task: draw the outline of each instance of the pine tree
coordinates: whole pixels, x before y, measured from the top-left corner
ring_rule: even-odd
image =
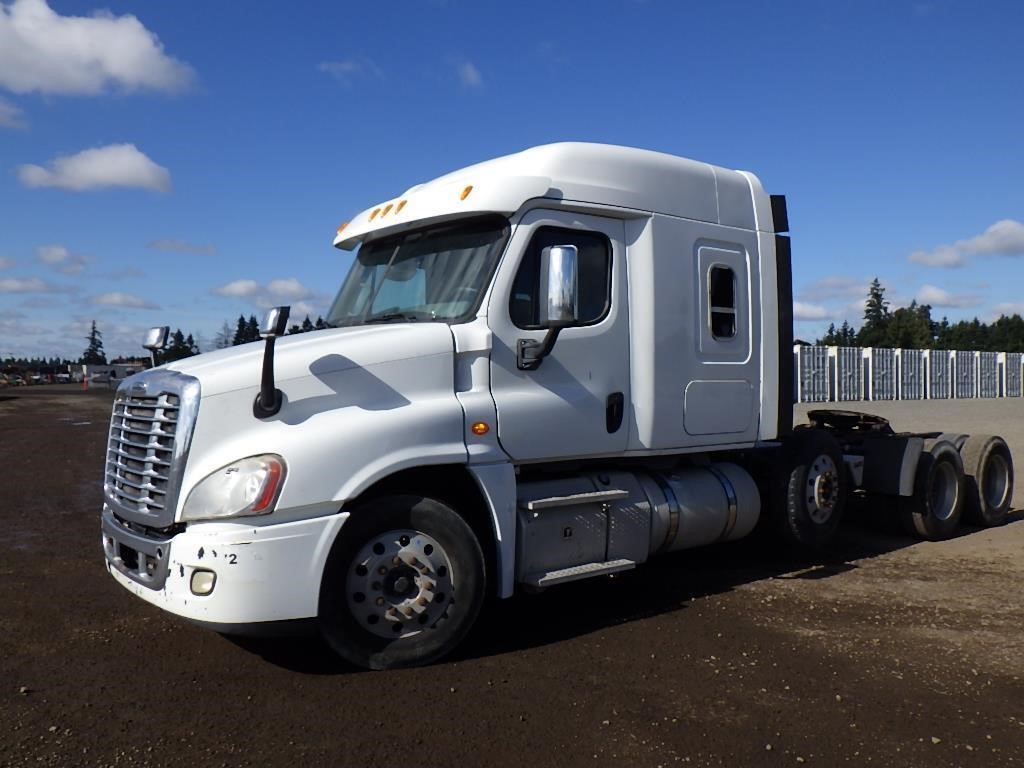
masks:
[[[303,332],[310,332],[314,330],[314,326],[307,314],[302,323],[301,327]]]
[[[245,343],[247,340],[246,336],[247,330],[246,320],[243,315],[240,315],[237,321],[236,329],[231,342],[233,346],[236,346]]]
[[[102,334],[97,328],[96,321],[93,319],[90,333],[86,338],[88,346],[80,359],[80,363],[84,364],[103,365],[107,364],[107,359],[103,349],[102,338]]]
[[[246,325],[245,338],[245,342],[260,341],[260,326],[255,316],[256,315],[251,315]]]
[[[320,330],[325,329],[331,326],[319,315],[314,325],[315,330]]]
[[[864,324],[860,330],[857,340],[860,347],[869,347],[882,346],[885,342],[887,329],[890,319],[889,304],[884,298],[885,290],[876,276],[871,282],[865,304],[864,315]]]

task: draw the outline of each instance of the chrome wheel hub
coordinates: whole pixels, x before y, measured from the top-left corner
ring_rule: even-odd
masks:
[[[349,609],[361,626],[377,636],[390,639],[409,636],[435,626],[446,614],[453,600],[454,585],[450,560],[441,545],[431,536],[415,530],[392,530],[373,537],[358,552],[348,570],[346,582],[346,597]]]
[[[831,457],[826,454],[821,454],[815,458],[808,470],[807,484],[805,496],[806,508],[811,520],[818,524],[824,524],[832,515],[838,500],[839,488],[839,470]]]

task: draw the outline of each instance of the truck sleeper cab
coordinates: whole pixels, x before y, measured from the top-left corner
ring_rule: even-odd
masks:
[[[973,450],[969,475],[936,437],[867,434],[846,422],[792,431],[790,262],[784,201],[766,194],[755,176],[646,150],[569,142],[542,146],[456,171],[364,211],[338,229],[335,246],[359,250],[328,315],[329,330],[281,338],[269,327],[266,352],[255,343],[171,363],[124,380],[115,399],[107,457],[102,533],[108,571],[128,590],[165,610],[227,632],[312,619],[336,652],[359,666],[382,668],[428,663],[451,651],[468,632],[485,598],[633,568],[651,555],[746,536],[764,515],[789,543],[817,548],[834,535],[851,486],[905,497],[922,536],[947,536],[958,520],[971,476],[999,475],[980,487],[1012,488],[1012,461],[998,437]],[[974,494],[996,522],[1010,506],[1007,493]]]

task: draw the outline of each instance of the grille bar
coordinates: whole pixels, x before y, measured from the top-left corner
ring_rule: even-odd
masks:
[[[163,527],[172,524],[181,477],[199,403],[199,384],[196,379],[176,372],[158,369],[133,376],[120,386],[112,410],[105,473],[105,491],[108,502],[119,517],[148,526]]]

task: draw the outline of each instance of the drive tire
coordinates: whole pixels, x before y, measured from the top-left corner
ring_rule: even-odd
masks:
[[[901,515],[905,529],[911,535],[930,541],[944,540],[952,536],[959,525],[963,511],[966,486],[961,456],[952,442],[938,440],[926,451],[921,453],[916,470],[913,496],[901,499]]]
[[[486,590],[486,568],[480,544],[467,522],[450,507],[434,499],[416,496],[390,496],[372,499],[357,506],[343,526],[325,565],[319,600],[319,628],[326,642],[337,654],[356,666],[377,670],[424,665],[440,659],[458,646],[477,619]]]
[[[968,438],[960,448],[966,483],[964,516],[970,522],[978,526],[991,527],[1004,524],[1010,511],[1014,481],[1014,472],[1012,458],[1009,448],[1003,438],[993,435],[976,435]]]
[[[774,529],[783,542],[798,552],[816,552],[829,544],[836,535],[845,511],[848,491],[847,474],[839,444],[829,433],[821,430],[803,430],[794,433],[782,453],[780,465],[776,467],[774,473],[782,485],[773,491],[774,501],[771,512],[774,518]]]

